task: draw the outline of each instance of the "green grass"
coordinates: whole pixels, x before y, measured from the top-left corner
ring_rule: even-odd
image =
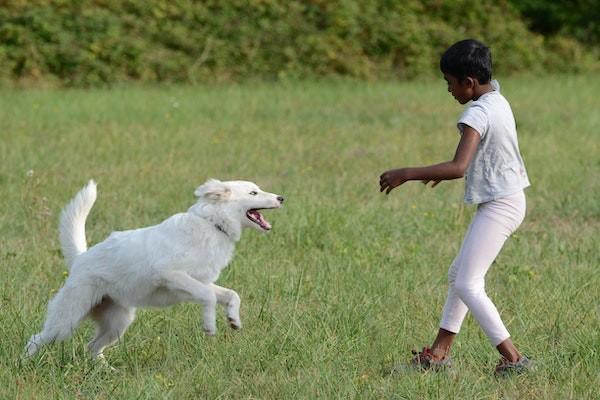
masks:
[[[382,369],[410,358],[410,349],[429,344],[435,334],[447,288],[446,275],[474,210],[462,204],[463,182],[444,182],[433,190],[411,182],[386,197],[378,192],[378,175],[390,167],[438,162],[451,158],[458,140],[455,122],[462,109],[446,91],[442,80],[430,83],[367,83],[348,81],[163,88],[124,87],[110,90],[5,91],[0,94],[0,236],[0,319],[0,398],[186,399],[195,398],[313,399],[317,398],[596,399],[600,378],[599,240],[600,214],[599,103],[600,78],[591,76],[514,77],[500,81],[516,115],[522,151],[532,183],[528,191],[528,216],[516,235],[508,241],[487,277],[487,291],[495,302],[516,344],[537,361],[537,370],[530,375],[498,380],[491,375],[498,356],[474,320],[468,317],[452,351],[457,368],[454,374],[383,375]],[[143,310],[118,346],[105,351],[117,374],[91,363],[84,349],[94,329],[87,321],[70,340],[47,347],[30,361],[19,360],[27,338],[41,328],[47,302],[65,279],[56,229],[60,209],[90,177],[99,181],[99,197],[87,223],[88,241],[96,244],[112,231],[154,224],[192,205],[194,188],[208,178],[256,180],[264,189],[286,195],[285,208],[267,213],[275,229],[267,235],[246,231],[231,263],[218,282],[239,292],[242,302],[243,331],[230,332],[220,311],[218,335],[212,339],[202,336],[200,306],[187,304],[161,310]]]

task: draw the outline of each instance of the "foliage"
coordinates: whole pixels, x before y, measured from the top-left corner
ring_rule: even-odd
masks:
[[[0,79],[5,81],[44,82],[77,86],[139,80],[149,82],[202,82],[218,80],[238,80],[251,77],[272,78],[342,75],[372,79],[390,77],[410,78],[431,76],[437,69],[439,56],[447,46],[462,38],[473,37],[483,40],[493,48],[498,73],[538,70],[563,71],[586,70],[594,65],[589,56],[575,41],[556,46],[548,45],[542,36],[529,32],[516,11],[506,2],[459,0],[455,1],[419,0],[396,1],[382,0],[359,1],[355,0],[226,0],[147,0],[96,0],[83,2],[79,0],[5,0],[0,11]]]
[[[533,31],[547,35],[566,34],[574,37],[581,42],[596,46],[600,45],[600,0],[509,0],[512,4],[527,20],[528,24]]]

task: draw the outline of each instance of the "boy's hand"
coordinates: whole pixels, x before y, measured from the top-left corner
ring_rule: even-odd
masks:
[[[399,169],[395,169],[384,172],[380,177],[380,192],[386,192],[386,195],[390,193],[393,189],[405,183],[408,179],[405,167]]]
[[[431,188],[433,188],[438,185],[441,181],[442,180],[422,180],[422,182],[425,186],[426,185],[430,182],[433,182],[433,185],[432,183]]]

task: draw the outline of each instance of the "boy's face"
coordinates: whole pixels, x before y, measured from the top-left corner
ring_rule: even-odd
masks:
[[[463,80],[464,81],[459,81],[456,77],[448,73],[444,73],[444,78],[446,81],[448,86],[448,90],[453,96],[460,104],[465,104],[473,98],[474,94],[474,83],[472,78],[468,77]]]

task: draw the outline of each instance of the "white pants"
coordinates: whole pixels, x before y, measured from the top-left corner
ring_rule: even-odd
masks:
[[[511,336],[504,325],[496,308],[485,292],[484,283],[485,275],[507,239],[519,226],[524,219],[526,208],[525,192],[521,191],[504,198],[480,204],[465,237],[458,255],[450,267],[448,275],[449,281],[449,288],[440,327],[451,332],[458,333],[468,310],[470,310],[482,328],[492,344],[496,346]]]

